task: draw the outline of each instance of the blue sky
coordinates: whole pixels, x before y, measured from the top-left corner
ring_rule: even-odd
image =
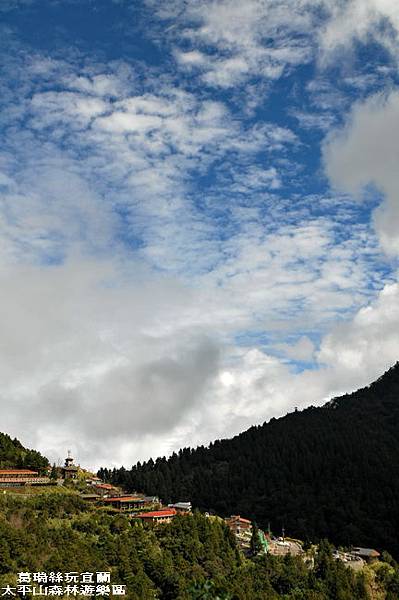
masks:
[[[399,16],[393,0],[247,0],[172,0],[163,2],[120,0],[4,0],[0,7],[2,65],[0,129],[0,275],[3,291],[0,410],[5,429],[58,459],[68,446],[88,465],[129,463],[191,445],[235,434],[246,427],[370,382],[399,358],[398,305],[399,204],[396,196],[399,122],[398,47]]]

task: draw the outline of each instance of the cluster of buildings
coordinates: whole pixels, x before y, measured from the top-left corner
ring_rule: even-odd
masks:
[[[37,471],[29,469],[18,469],[14,468],[2,469],[0,471],[0,488],[32,486],[35,485],[50,485],[54,483],[50,475],[51,475],[52,467],[48,466],[46,470],[46,474],[42,475]],[[65,461],[64,466],[60,467],[55,467],[56,471],[56,479],[62,483],[65,479],[77,479],[79,467],[73,463],[73,459],[68,451],[68,455]]]
[[[103,483],[98,477],[92,477],[85,481],[91,493],[84,493],[81,497],[85,500],[110,509],[126,515],[133,519],[154,523],[165,523],[169,522],[178,514],[189,514],[192,510],[191,502],[178,502],[167,506],[163,506],[158,496],[147,496],[138,492],[128,495],[112,484]]]
[[[303,556],[308,563],[310,558],[306,556],[300,541],[286,538],[283,531],[282,537],[275,537],[258,529],[260,552],[267,553],[278,556],[283,556],[289,554],[295,556]],[[334,558],[341,561],[354,570],[361,570],[366,563],[371,563],[379,560],[381,554],[373,548],[355,547],[348,551],[344,551],[336,550],[333,555]],[[235,537],[237,544],[244,553],[248,554],[251,550],[251,543],[253,530],[253,526],[250,520],[244,518],[239,515],[234,515],[224,520]]]
[[[297,540],[288,540],[283,537],[275,538],[270,533],[266,533],[259,529],[257,530],[258,538],[258,544],[260,548],[260,552],[276,555],[300,555],[304,553],[301,545]],[[226,524],[235,536],[237,544],[244,553],[249,553],[251,549],[251,542],[253,534],[253,526],[251,521],[238,515],[233,515],[225,520]]]
[[[191,502],[179,502],[175,504],[171,504],[165,507],[161,503],[158,497],[154,496],[147,496],[140,494],[132,495],[120,495],[108,497],[102,497],[99,501],[103,506],[107,506],[121,513],[126,514],[131,518],[138,519],[144,522],[159,523],[165,523],[169,522],[178,514],[190,514],[192,509]]]

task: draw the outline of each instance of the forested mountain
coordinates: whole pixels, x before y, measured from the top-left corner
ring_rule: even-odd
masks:
[[[237,513],[253,519],[265,529],[270,522],[273,533],[279,533],[283,526],[291,535],[312,541],[325,537],[340,545],[362,545],[384,548],[399,557],[399,362],[375,382],[356,392],[332,400],[322,407],[310,407],[254,427],[230,440],[217,440],[208,447],[186,448],[167,458],[160,458],[126,469],[113,470],[101,469],[99,475],[109,481],[123,485],[130,490],[143,490],[149,494],[158,494],[164,501],[191,500],[196,507],[226,515]]]
[[[16,438],[12,439],[9,435],[0,433],[0,469],[11,468],[23,468],[35,470],[42,472],[49,464],[47,458],[43,457],[38,451],[26,449]]]

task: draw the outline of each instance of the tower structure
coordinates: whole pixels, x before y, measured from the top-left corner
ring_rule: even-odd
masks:
[[[70,449],[69,451],[68,449],[67,458],[66,456],[64,467],[62,468],[63,474],[64,479],[76,479],[77,477],[78,471],[78,467],[77,466],[73,464],[74,459],[72,458]]]

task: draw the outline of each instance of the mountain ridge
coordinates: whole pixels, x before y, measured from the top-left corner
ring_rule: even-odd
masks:
[[[310,407],[253,427],[230,439],[217,440],[206,447],[184,448],[167,459],[163,457],[134,466],[130,469],[99,470],[101,476],[130,490],[143,489],[150,494],[157,493],[166,501],[189,499],[200,509],[213,511],[223,515],[237,513],[245,515],[267,528],[269,523],[274,531],[284,530],[304,539],[314,540],[326,537],[342,545],[360,544],[385,548],[399,557],[399,545],[396,534],[399,528],[399,439],[399,362],[371,384],[354,392],[332,399],[321,407]]]

